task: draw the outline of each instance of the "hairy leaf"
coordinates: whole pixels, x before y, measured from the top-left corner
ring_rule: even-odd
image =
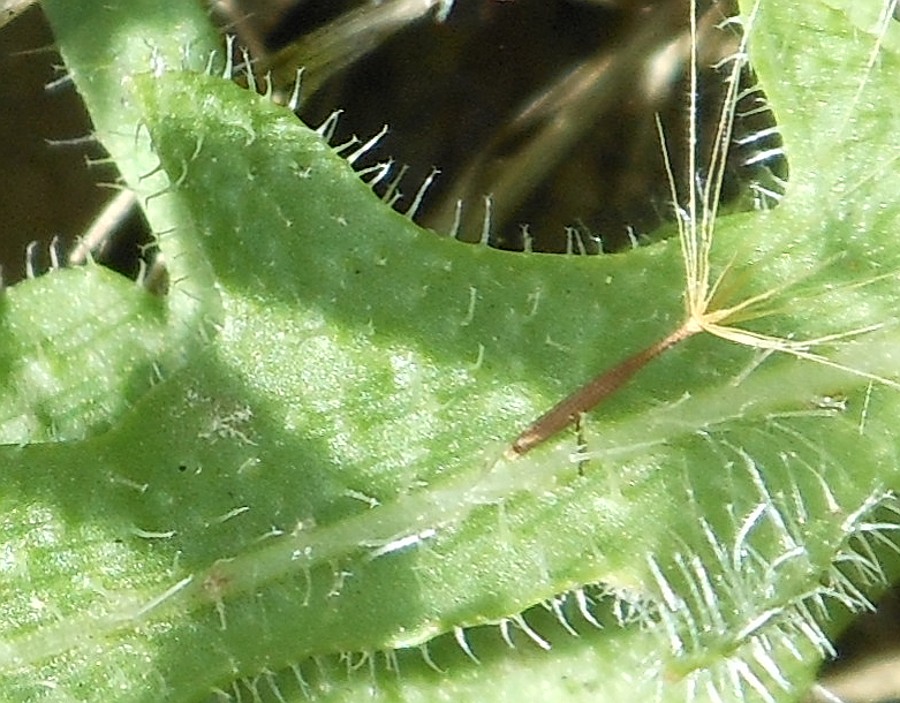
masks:
[[[158,207],[159,246],[176,271],[166,310],[104,273],[57,272],[7,294],[0,321],[12,331],[1,358],[48,358],[54,393],[34,413],[28,375],[7,370],[7,404],[45,434],[65,420],[77,442],[4,446],[4,613],[0,657],[5,697],[120,701],[201,700],[211,694],[298,698],[313,691],[330,700],[351,700],[372,685],[383,699],[504,696],[541,685],[545,699],[681,699],[689,695],[792,700],[814,672],[815,656],[827,651],[830,608],[859,607],[884,578],[872,545],[893,526],[898,391],[871,378],[895,379],[899,205],[887,173],[896,160],[897,109],[888,98],[899,59],[890,49],[871,63],[875,36],[857,28],[842,11],[814,3],[788,9],[764,2],[753,30],[752,54],[784,130],[793,168],[790,190],[779,208],[720,221],[713,265],[725,273],[721,293],[735,300],[792,283],[772,299],[774,315],[748,323],[758,332],[804,340],[867,328],[822,351],[831,364],[765,354],[719,339],[696,337],[661,358],[587,420],[583,456],[569,433],[515,461],[502,456],[517,431],[566,392],[681,324],[684,279],[677,241],[616,257],[585,258],[513,254],[467,245],[423,231],[376,199],[342,159],[288,112],[217,77],[183,71],[150,17],[178,23],[180,3],[104,3],[105,26],[144,50],[118,68],[90,55],[87,18],[67,15],[64,2],[47,2],[62,47],[103,135],[145,127],[135,164],[158,158],[168,183],[144,187],[138,167],[125,173]],[[61,363],[73,333],[65,324],[38,331],[30,320],[52,318],[38,306],[63,305],[83,279],[92,284],[91,299],[115,301],[122,318],[85,314],[77,328],[109,364],[101,384]],[[119,399],[130,378],[167,356],[166,372],[152,389]],[[95,402],[108,409],[83,421],[70,420],[72,408]],[[7,441],[26,442],[30,436],[14,426]],[[112,153],[128,160],[123,141]]]

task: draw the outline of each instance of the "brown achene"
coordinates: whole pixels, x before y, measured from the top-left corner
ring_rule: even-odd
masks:
[[[616,366],[602,373],[562,400],[522,431],[506,452],[506,458],[511,459],[526,453],[575,422],[583,414],[598,405],[602,400],[611,395],[628,382],[642,367],[667,350],[699,331],[699,328],[685,324],[663,339],[629,357]]]

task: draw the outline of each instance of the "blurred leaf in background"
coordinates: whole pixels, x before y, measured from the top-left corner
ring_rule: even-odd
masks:
[[[337,143],[389,128],[373,161],[385,153],[409,168],[404,181],[412,191],[397,206],[408,209],[416,188],[435,168],[439,172],[418,211],[420,221],[442,233],[458,229],[463,239],[477,240],[482,236],[485,197],[491,197],[491,243],[504,248],[523,249],[525,226],[537,251],[614,251],[629,247],[652,233],[669,214],[669,192],[655,121],[659,114],[672,143],[668,147],[682,191],[687,177],[685,117],[689,50],[686,0],[587,3],[579,0],[518,0],[511,2],[459,0],[445,22],[435,22],[431,12],[400,25],[367,22],[338,24],[341,10],[387,15],[392,4],[348,3],[336,6],[306,2],[293,5],[275,25],[251,21],[260,15],[260,4],[247,0],[232,12],[249,18],[243,26],[252,46],[263,47],[259,72],[284,65],[279,75],[293,80],[293,66],[304,65],[305,99],[300,113],[310,124],[318,124],[340,108]],[[773,206],[782,194],[788,170],[776,124],[750,65],[741,75],[741,95],[722,199],[743,208]],[[740,27],[725,20],[738,12],[735,3],[708,2],[701,5],[701,90],[703,152],[709,155],[724,96],[728,56],[739,47]],[[330,53],[322,52],[322,35],[337,36],[340,30],[346,34]],[[350,64],[341,49],[344,45],[369,49]],[[395,2],[396,6],[423,4]]]

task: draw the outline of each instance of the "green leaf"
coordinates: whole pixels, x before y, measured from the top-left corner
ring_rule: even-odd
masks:
[[[9,292],[1,313],[6,402],[10,442],[51,436],[54,423],[71,442],[4,447],[3,542],[2,690],[7,699],[124,701],[201,700],[212,693],[298,699],[306,688],[329,700],[352,700],[372,685],[382,698],[509,697],[540,685],[546,699],[683,699],[685,695],[795,699],[828,644],[828,620],[840,606],[856,608],[896,570],[879,571],[878,539],[895,527],[897,393],[858,374],[895,378],[899,206],[887,174],[897,158],[898,110],[888,98],[899,59],[890,48],[871,65],[874,37],[853,27],[844,12],[813,3],[788,9],[765,2],[753,33],[753,58],[784,130],[792,164],[791,189],[776,211],[729,217],[718,224],[714,263],[736,300],[796,280],[777,299],[779,314],[753,323],[758,332],[804,339],[882,325],[827,352],[837,366],[763,355],[716,338],[695,337],[658,360],[586,421],[587,461],[573,459],[577,439],[568,433],[516,461],[502,458],[508,442],[534,417],[594,374],[670,332],[682,322],[683,273],[676,241],[615,257],[587,258],[513,254],[467,245],[421,230],[377,200],[343,160],[285,110],[218,78],[178,70],[166,35],[183,42],[202,26],[191,8],[145,1],[91,7],[47,1],[59,41],[104,137],[145,127],[169,185],[145,183],[151,142],[111,142],[131,184],[148,194],[161,249],[175,272],[166,307],[99,270],[58,272]],[[75,327],[107,363],[102,383],[62,362]],[[130,47],[121,66],[95,55],[88,13],[103,16],[112,49]],[[112,320],[72,305],[81,284],[96,301],[114,301],[120,316]],[[36,399],[24,357],[45,361],[54,392]],[[52,320],[53,307],[84,321],[40,330],[33,320]],[[140,383],[155,359],[167,360],[161,380],[150,390]],[[72,414],[92,402],[102,410]]]
[[[165,367],[179,365],[171,356],[180,347],[177,338],[168,334],[162,302],[99,266],[54,272],[40,280],[30,280],[9,290],[2,299],[0,365],[3,386],[0,395],[0,435],[6,443],[75,439],[107,428],[113,420],[129,410],[129,404],[144,394]]]

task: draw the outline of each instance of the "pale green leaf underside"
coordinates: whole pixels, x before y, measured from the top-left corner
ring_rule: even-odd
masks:
[[[570,458],[576,439],[568,435],[514,463],[499,460],[507,443],[536,413],[599,370],[665,334],[681,321],[682,270],[675,242],[605,259],[525,256],[460,244],[423,231],[376,200],[348,167],[286,111],[217,78],[169,71],[160,77],[131,76],[124,89],[174,187],[161,200],[174,227],[160,241],[167,258],[188,251],[202,271],[176,276],[168,308],[96,270],[56,272],[28,284],[31,294],[72,315],[80,279],[96,299],[111,299],[128,324],[84,312],[80,325],[93,349],[110,349],[102,384],[57,374],[70,395],[84,385],[103,409],[78,425],[64,405],[37,411],[11,370],[3,393],[5,416],[31,425],[66,421],[71,443],[5,447],[3,610],[0,656],[6,696],[133,701],[196,700],[241,678],[289,670],[277,687],[290,697],[301,695],[290,664],[316,684],[344,679],[343,667],[326,657],[318,674],[308,657],[417,645],[454,628],[501,620],[561,593],[600,581],[621,598],[655,602],[669,627],[618,626],[607,597],[594,610],[608,628],[594,632],[571,595],[562,607],[585,638],[575,641],[550,615],[528,615],[534,629],[557,647],[547,655],[517,633],[522,650],[508,655],[496,628],[469,633],[471,647],[486,661],[475,668],[447,635],[430,645],[440,675],[415,650],[401,652],[401,678],[378,673],[382,696],[439,697],[437,686],[473,697],[487,684],[497,700],[539,677],[548,699],[627,695],[683,697],[685,689],[717,682],[768,636],[776,664],[799,685],[813,668],[781,654],[786,637],[804,652],[812,647],[795,628],[822,589],[840,595],[832,563],[853,556],[865,517],[852,515],[867,499],[896,486],[896,392],[832,368],[777,357],[766,360],[720,340],[696,338],[661,359],[589,419],[586,430],[591,458],[581,476]],[[896,160],[897,110],[887,96],[898,69],[897,55],[885,53],[854,99],[874,38],[850,29],[843,14],[811,3],[805,18],[780,17],[775,2],[758,17],[753,54],[788,138],[793,170],[789,195],[779,209],[722,221],[717,262],[733,261],[739,296],[805,277],[780,299],[782,315],[759,321],[757,330],[805,338],[884,322],[885,328],[830,351],[832,358],[869,374],[897,376],[896,284],[891,277],[856,285],[898,269],[900,209],[886,171]],[[31,320],[53,316],[13,302],[28,291],[16,289],[2,311],[5,358],[60,356],[71,328],[50,328],[42,344]],[[160,382],[129,408],[118,397],[165,357]],[[330,700],[350,700],[371,682],[366,667],[327,694]],[[853,107],[853,119],[839,125],[819,96]],[[846,395],[846,411],[827,409],[825,399]],[[755,662],[751,667],[774,692],[779,684]],[[8,442],[31,438],[8,421]],[[605,675],[571,683],[592,666]]]

